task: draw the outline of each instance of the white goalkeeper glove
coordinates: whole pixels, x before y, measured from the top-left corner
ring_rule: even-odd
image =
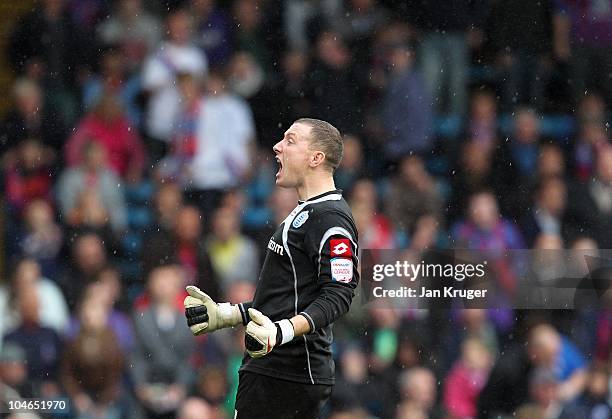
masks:
[[[184,300],[185,314],[187,319],[187,323],[194,335],[198,335],[215,331],[224,328],[236,326],[243,322],[243,318],[238,306],[230,303],[216,303],[205,293],[195,286],[187,286],[186,290],[189,295]]]
[[[290,320],[284,319],[278,322],[273,322],[266,316],[257,310],[249,307],[249,314],[251,321],[247,324],[245,339],[245,344],[247,352],[251,357],[256,358],[262,357],[270,353],[275,346],[281,345],[290,341],[294,338],[294,327]]]

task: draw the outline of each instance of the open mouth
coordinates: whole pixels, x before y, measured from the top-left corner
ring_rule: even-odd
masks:
[[[277,155],[276,160],[276,161],[279,167],[277,172],[276,175],[277,178],[280,177],[281,174],[283,169],[283,165],[281,160]]]

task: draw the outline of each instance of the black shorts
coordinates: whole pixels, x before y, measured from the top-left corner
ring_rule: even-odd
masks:
[[[239,374],[239,382],[236,399],[236,419],[318,419],[321,408],[330,396],[332,391],[332,385],[316,385],[299,383],[266,376],[242,370]]]

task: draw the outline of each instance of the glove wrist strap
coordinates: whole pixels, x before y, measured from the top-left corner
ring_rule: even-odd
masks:
[[[286,319],[281,320],[275,323],[277,327],[277,345],[282,345],[293,340],[294,336],[294,330],[293,325],[290,320]]]
[[[222,327],[233,327],[241,323],[242,323],[242,316],[239,309],[236,305],[229,303],[218,303],[218,311],[220,318],[222,321]]]

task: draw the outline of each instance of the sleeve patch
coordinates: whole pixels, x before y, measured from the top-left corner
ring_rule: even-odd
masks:
[[[353,277],[353,263],[351,259],[341,258],[335,258],[330,260],[331,268],[331,272],[332,280],[335,281],[345,283],[350,283]]]
[[[346,238],[340,239],[330,239],[330,253],[332,258],[337,257],[344,257],[348,258],[352,257],[352,253],[350,245],[350,240]]]

